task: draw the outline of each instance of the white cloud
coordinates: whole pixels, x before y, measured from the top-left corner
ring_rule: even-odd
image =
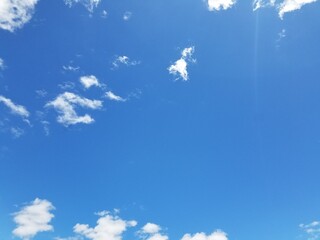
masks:
[[[26,108],[23,106],[15,104],[12,100],[1,95],[0,96],[0,103],[2,103],[11,110],[12,113],[26,118],[30,115]]]
[[[218,230],[208,235],[206,235],[206,234],[202,232],[203,233],[197,233],[193,235],[187,234],[184,235],[181,240],[228,240],[227,235],[226,233],[220,230]]]
[[[149,234],[153,234],[158,233],[161,229],[161,227],[159,225],[151,223],[147,223],[147,224],[143,226],[141,230],[142,230],[143,233]]]
[[[253,11],[255,11],[261,8],[267,7],[271,7],[275,6],[275,4],[276,0],[254,0],[253,3]]]
[[[1,0],[0,3],[0,28],[13,32],[17,29],[23,27],[23,25],[27,23],[32,17],[34,10],[36,4],[37,4],[38,0]]]
[[[5,67],[4,61],[1,57],[0,59],[0,70],[3,70]]]
[[[171,65],[168,69],[169,73],[175,75],[179,74],[181,78],[185,81],[187,81],[189,78],[187,67],[189,62],[195,62],[195,59],[192,58],[192,56],[195,50],[194,46],[192,47],[186,48],[182,51],[181,55],[182,55],[180,59],[175,62],[175,64]]]
[[[54,216],[51,212],[54,208],[51,202],[46,200],[42,200],[37,198],[32,202],[28,205],[23,208],[18,212],[14,214],[14,221],[18,226],[13,230],[13,234],[18,237],[24,240],[28,240],[34,237],[37,233],[48,231],[52,231],[53,227],[50,222]]]
[[[98,6],[101,1],[102,0],[64,0],[66,5],[70,7],[71,7],[75,4],[78,4],[79,3],[86,7],[88,11],[92,13],[97,6],[98,8]]]
[[[301,7],[307,4],[316,2],[318,0],[284,0],[279,6],[279,15],[282,20],[284,15],[284,14],[290,12],[301,9]]]
[[[80,77],[80,81],[83,86],[87,89],[93,86],[95,86],[99,87],[100,85],[99,81],[98,80],[95,76],[91,75],[89,76],[84,76]]]
[[[16,127],[12,127],[10,130],[12,135],[13,135],[14,138],[18,138],[22,136],[24,134],[24,130],[20,128]]]
[[[309,224],[300,224],[299,227],[307,234],[308,238],[308,240],[316,240],[320,239],[320,223],[319,221],[315,221]]]
[[[74,109],[78,106],[83,108],[96,109],[100,109],[102,106],[102,101],[96,100],[91,100],[77,95],[69,92],[65,92],[65,93],[58,95],[56,99],[50,102],[45,105],[47,107],[52,107],[60,114],[57,118],[58,122],[66,126],[70,125],[74,125],[80,123],[89,124],[94,122],[94,119],[90,115],[86,114],[80,117]]]
[[[223,9],[224,10],[225,10],[232,7],[236,2],[236,0],[208,0],[208,3],[207,1],[209,11],[218,11]]]
[[[137,225],[137,221],[126,221],[119,218],[120,217],[109,215],[106,211],[106,214],[102,216],[98,219],[97,224],[94,228],[89,227],[89,225],[85,224],[76,224],[74,227],[74,232],[92,240],[121,240],[122,238],[122,234],[126,231],[128,227],[133,227]]]
[[[69,65],[65,65],[61,68],[63,68],[63,70],[67,71],[74,72],[78,71],[80,68],[81,67],[76,67]]]
[[[128,56],[122,55],[124,56],[119,56],[114,60],[112,64],[114,68],[118,68],[120,65],[121,64],[128,66],[134,66],[140,64],[140,61],[131,60]]]
[[[120,96],[115,95],[113,92],[109,91],[107,93],[106,91],[105,97],[109,99],[110,100],[117,101],[119,101],[123,102],[127,100],[125,99]]]
[[[123,18],[124,21],[129,21],[130,20],[132,16],[132,12],[128,11],[124,13]]]

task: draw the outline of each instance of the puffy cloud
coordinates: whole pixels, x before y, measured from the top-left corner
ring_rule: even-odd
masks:
[[[26,108],[24,106],[15,104],[12,100],[1,95],[0,96],[0,103],[2,103],[11,110],[12,113],[26,118],[30,115]]]
[[[140,64],[140,61],[130,60],[131,59],[127,56],[123,55],[124,56],[119,56],[114,60],[112,64],[114,68],[118,68],[120,65],[121,64],[128,66],[134,66]]]
[[[193,235],[187,234],[185,234],[181,240],[228,240],[227,235],[226,233],[220,230],[218,230],[208,235],[207,235],[204,233],[197,233]]]
[[[94,119],[90,115],[86,114],[80,117],[74,109],[78,106],[83,108],[96,109],[100,109],[102,106],[102,101],[96,100],[91,100],[77,95],[69,92],[65,92],[65,93],[58,95],[56,99],[50,102],[49,102],[44,106],[48,107],[52,107],[60,114],[57,118],[58,122],[66,126],[73,125],[80,123],[89,124],[94,122]]]
[[[143,233],[152,234],[158,233],[161,229],[161,227],[159,225],[151,223],[147,223],[147,224],[143,226],[141,230]]]
[[[27,23],[32,17],[34,10],[36,4],[37,4],[38,0],[1,0],[0,3],[0,28],[13,32],[17,29],[23,27],[23,25]]]
[[[225,10],[232,7],[236,2],[236,0],[208,0],[208,3],[207,1],[209,11],[218,11],[223,9],[224,10]]]
[[[97,6],[98,6],[101,1],[102,0],[64,0],[66,5],[70,7],[71,7],[75,4],[78,4],[79,3],[86,7],[88,11],[92,13]]]
[[[299,226],[308,236],[308,240],[316,240],[320,239],[320,223],[319,221],[315,221],[309,224],[300,224]]]
[[[284,0],[279,6],[279,15],[281,19],[283,18],[284,14],[290,12],[301,9],[301,7],[305,5],[306,4],[313,3],[317,1],[318,0]]]
[[[34,237],[37,233],[48,231],[52,231],[53,227],[50,222],[54,216],[51,212],[54,208],[51,202],[46,200],[42,200],[37,198],[32,202],[28,205],[23,208],[18,212],[14,214],[14,221],[18,226],[13,230],[13,234],[18,237],[24,240],[28,240]]]
[[[126,231],[128,227],[133,227],[137,225],[137,221],[127,221],[123,220],[116,216],[109,215],[107,211],[106,214],[102,216],[98,219],[97,224],[94,228],[89,227],[89,225],[85,224],[76,224],[74,227],[74,232],[83,236],[87,238],[87,239],[98,240],[121,240],[122,238],[122,234]]]
[[[179,59],[172,65],[168,68],[169,73],[175,75],[179,74],[181,78],[185,81],[187,81],[189,78],[187,67],[189,62],[195,62],[195,59],[192,58],[192,56],[195,50],[194,46],[192,47],[186,48],[182,51],[181,55],[182,54],[181,58]]]
[[[130,20],[132,16],[132,12],[128,11],[124,13],[123,18],[124,21],[129,21]]]
[[[80,81],[83,86],[87,89],[93,86],[95,86],[99,87],[100,85],[99,81],[98,80],[95,76],[91,75],[89,76],[84,76],[80,77]]]
[[[110,100],[117,101],[119,101],[123,102],[127,100],[125,99],[120,96],[115,95],[113,92],[109,91],[107,93],[106,91],[105,97],[109,99]]]

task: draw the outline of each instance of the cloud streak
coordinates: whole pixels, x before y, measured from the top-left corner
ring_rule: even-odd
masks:
[[[15,104],[12,100],[1,95],[0,96],[0,103],[2,103],[7,107],[9,108],[12,114],[18,115],[25,118],[28,118],[30,114],[24,106]]]

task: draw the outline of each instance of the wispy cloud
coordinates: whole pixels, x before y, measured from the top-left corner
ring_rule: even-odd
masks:
[[[85,237],[89,239],[96,240],[106,240],[104,239],[121,240],[122,238],[122,234],[126,231],[128,227],[133,227],[137,225],[137,221],[127,221],[123,220],[117,216],[113,216],[106,212],[106,214],[101,216],[98,220],[96,225],[95,227],[91,227],[90,228],[88,224],[76,224],[73,229],[75,233]]]
[[[271,7],[275,6],[275,4],[276,0],[254,0],[253,3],[253,11],[255,11],[261,8],[267,7]]]
[[[300,229],[301,229],[306,233],[308,237],[307,240],[319,240],[320,238],[320,223],[319,221],[315,221],[309,224],[301,224],[299,225]]]
[[[129,21],[130,20],[132,16],[132,12],[128,11],[126,11],[123,16],[123,20],[125,21]]]
[[[84,87],[87,89],[88,89],[93,86],[100,87],[100,85],[99,81],[95,76],[91,75],[86,75],[88,76],[84,76],[80,77],[80,82],[83,86]]]
[[[66,65],[62,66],[62,67],[64,71],[75,72],[79,71],[80,67],[76,67],[71,65]]]
[[[139,65],[141,62],[140,61],[132,60],[127,56],[123,55],[124,56],[117,56],[115,59],[112,64],[114,69],[119,68],[120,65],[132,66]]]
[[[318,1],[316,0],[284,0],[279,6],[279,15],[282,20],[284,15],[284,14],[301,9],[301,7],[307,4],[313,3]]]
[[[109,92],[106,92],[105,97],[110,100],[115,101],[121,102],[125,102],[126,100],[127,99],[123,98],[122,97],[115,94],[111,91],[107,91]]]
[[[181,240],[228,240],[227,234],[224,232],[220,230],[218,230],[214,232],[208,235],[207,235],[204,233],[203,232],[194,234],[194,235],[189,234],[185,234]]]
[[[227,9],[232,7],[236,2],[236,0],[207,0],[207,3],[209,11],[214,11],[227,10]]]
[[[102,0],[64,0],[66,5],[70,7],[71,7],[75,4],[78,4],[79,3],[86,7],[87,10],[91,13],[93,13],[94,9],[98,7],[98,6],[101,1]]]
[[[169,67],[168,70],[170,74],[176,75],[178,74],[182,80],[186,81],[189,79],[189,75],[187,70],[188,64],[189,62],[193,63],[196,61],[192,56],[195,50],[195,48],[193,45],[192,47],[186,48],[181,52],[181,58],[177,60],[174,64]]]
[[[1,95],[0,96],[0,103],[2,103],[11,110],[11,113],[18,115],[25,118],[29,117],[30,114],[24,106],[15,104],[12,100]]]
[[[90,115],[86,114],[82,116],[78,115],[75,109],[78,107],[92,109],[100,109],[102,106],[102,101],[96,100],[91,100],[69,92],[65,92],[65,93],[58,95],[56,99],[46,104],[45,107],[52,107],[60,114],[57,118],[58,122],[66,126],[73,125],[81,123],[86,124],[94,123],[94,119]]]
[[[39,0],[1,0],[0,7],[0,28],[8,31],[13,32],[17,29],[23,27],[23,25],[30,21],[32,17],[34,10],[35,7],[38,1]]]
[[[4,61],[1,57],[0,59],[0,70],[3,70],[5,67]]]
[[[24,134],[24,130],[18,127],[11,127],[10,131],[13,137],[15,138],[19,138]]]
[[[18,212],[14,213],[14,221],[18,226],[13,230],[13,234],[17,237],[24,240],[28,240],[32,238],[37,234],[41,232],[53,231],[53,226],[49,224],[54,216],[51,212],[54,208],[51,202],[46,200],[42,200],[37,198],[32,202],[28,205],[24,207]]]

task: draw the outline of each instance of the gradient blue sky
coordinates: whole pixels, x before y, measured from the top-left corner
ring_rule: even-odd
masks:
[[[76,228],[76,224],[88,224],[93,228],[99,218],[115,221],[135,220],[137,225],[127,222],[127,230],[116,236],[111,234],[107,240],[145,239],[158,240],[174,239],[193,240],[316,240],[320,239],[320,193],[319,188],[320,124],[320,56],[320,3],[316,0],[247,1],[243,0],[161,0],[156,1],[134,0],[86,0],[74,1],[0,0],[0,240],[18,239],[29,240],[63,239],[68,240],[84,239],[103,240],[97,236],[87,235]],[[34,227],[34,234],[19,233],[15,229],[28,226]],[[142,228],[148,222],[161,226],[161,230],[153,231]],[[29,209],[38,204],[43,206],[36,215]],[[89,87],[81,83],[81,79],[93,81],[93,85]],[[22,223],[17,218],[24,214],[30,218]],[[181,71],[187,71],[188,76],[180,76]],[[201,237],[195,233],[205,232]],[[111,213],[101,213],[105,209]]]

